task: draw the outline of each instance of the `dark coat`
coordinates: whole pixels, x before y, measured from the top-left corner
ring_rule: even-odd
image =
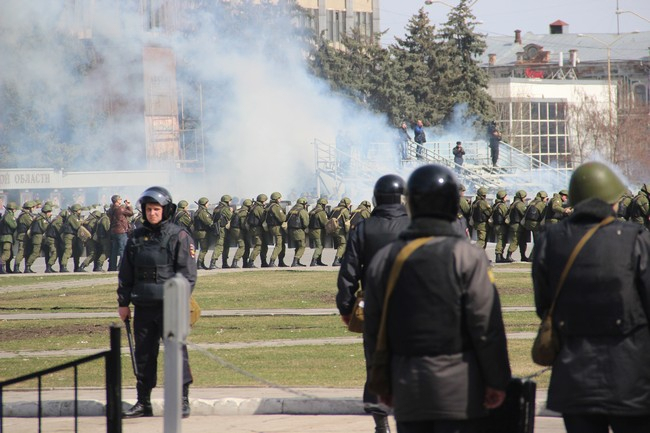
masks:
[[[367,288],[366,292],[364,336],[373,352],[376,344],[388,275],[398,253],[410,240],[433,235],[433,240],[416,250],[405,262],[389,303],[387,325],[388,345],[391,352],[393,401],[395,418],[400,422],[451,419],[466,419],[482,417],[487,413],[483,405],[486,387],[504,390],[511,376],[500,301],[489,270],[489,263],[484,252],[469,242],[450,222],[431,218],[418,218],[401,234],[399,239],[379,251],[374,257],[366,274]]]
[[[548,408],[558,412],[574,414],[597,413],[628,416],[629,415],[650,415],[650,332],[646,315],[650,308],[650,233],[643,231],[642,227],[626,222],[616,221],[599,229],[588,242],[578,255],[559,294],[553,318],[561,340],[561,350],[553,366],[548,396]],[[608,215],[615,216],[611,206],[601,201],[591,200],[577,205],[573,214],[559,223],[547,226],[540,234],[534,250],[533,276],[537,314],[541,319],[549,309],[563,269],[575,246],[588,230]]]

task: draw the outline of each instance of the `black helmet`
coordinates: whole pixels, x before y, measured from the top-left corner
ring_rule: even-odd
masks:
[[[404,180],[400,176],[393,174],[389,174],[381,177],[376,181],[373,192],[374,200],[376,205],[391,204],[397,204],[401,203],[403,194],[404,195],[406,186]]]
[[[148,203],[157,203],[163,207],[163,222],[176,213],[176,206],[173,202],[171,195],[167,189],[157,186],[153,186],[144,191],[139,199],[143,216],[146,215],[145,206]]]
[[[408,179],[407,186],[408,207],[412,218],[425,217],[436,217],[452,221],[457,218],[458,208],[460,198],[458,188],[458,183],[452,171],[443,166],[435,164],[429,164],[420,167],[413,172]]]

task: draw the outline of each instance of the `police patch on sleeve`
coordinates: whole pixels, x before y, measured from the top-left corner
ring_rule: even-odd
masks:
[[[191,242],[190,245],[190,255],[192,259],[194,259],[196,254],[196,252],[195,247],[193,242]]]

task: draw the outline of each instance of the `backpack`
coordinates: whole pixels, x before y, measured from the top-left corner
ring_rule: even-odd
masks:
[[[341,215],[342,211],[340,210],[336,210],[333,214],[327,221],[325,225],[325,229],[327,234],[332,234],[337,233],[340,227],[340,223],[339,222]]]
[[[250,209],[247,216],[246,217],[246,224],[251,228],[260,226],[262,222],[258,215],[255,214],[254,209],[255,209],[259,206],[257,202],[253,204],[253,205]]]
[[[541,215],[537,207],[533,204],[529,204],[527,208],[524,216],[527,221],[539,222],[541,219]]]
[[[288,217],[287,222],[287,227],[293,229],[301,229],[303,228],[299,210],[291,210]]]
[[[362,221],[365,219],[362,215],[362,209],[357,209],[353,211],[352,216],[350,220],[350,227],[353,229]]]

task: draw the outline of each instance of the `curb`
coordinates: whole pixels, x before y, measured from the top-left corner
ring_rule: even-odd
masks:
[[[359,399],[331,398],[280,398],[232,398],[210,399],[190,399],[192,416],[237,416],[260,415],[365,415],[363,402]],[[50,400],[41,402],[42,417],[73,417],[75,412],[74,400]],[[14,402],[2,404],[3,417],[31,418],[38,417],[38,402]],[[78,416],[83,417],[105,416],[105,402],[97,400],[78,400]],[[545,409],[546,401],[538,399],[536,403],[536,415],[544,417],[560,417],[558,413]],[[154,416],[164,416],[164,399],[152,399],[152,404]],[[128,409],[137,401],[133,400],[122,400],[122,410]]]

